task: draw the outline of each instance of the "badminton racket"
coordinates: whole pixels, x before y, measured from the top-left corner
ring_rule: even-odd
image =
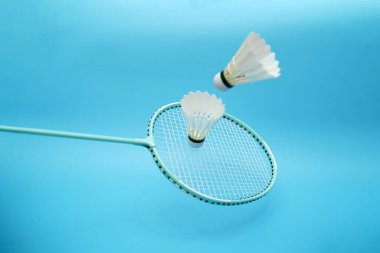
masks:
[[[188,134],[180,103],[173,103],[162,107],[154,113],[148,124],[147,137],[143,139],[136,139],[77,133],[27,128],[0,125],[0,131],[29,134],[81,139],[139,145],[148,148],[151,153],[156,164],[162,173],[178,188],[193,197],[208,203],[220,205],[237,205],[251,202],[264,196],[272,187],[276,179],[277,171],[276,161],[268,146],[262,138],[248,126],[241,121],[229,114],[225,113],[208,134],[204,144],[201,148],[192,148],[188,143]]]

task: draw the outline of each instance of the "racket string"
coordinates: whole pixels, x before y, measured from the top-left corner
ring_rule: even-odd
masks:
[[[164,164],[182,183],[195,190],[201,193],[218,199],[231,200],[244,199],[259,194],[267,187],[271,180],[272,176],[272,166],[265,151],[258,141],[246,130],[234,122],[226,118],[221,118],[207,136],[204,144],[201,148],[197,149],[190,147],[188,143],[186,123],[180,107],[176,107],[163,112],[156,120],[154,124],[154,137],[156,144],[156,148]]]

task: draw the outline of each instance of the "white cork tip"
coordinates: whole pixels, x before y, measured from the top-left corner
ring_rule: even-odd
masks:
[[[213,81],[215,85],[216,88],[221,91],[227,91],[229,89],[223,82],[221,77],[221,73],[219,73],[221,72],[217,73],[214,77]]]
[[[204,141],[203,141],[199,143],[194,142],[189,139],[188,138],[189,144],[190,146],[194,148],[201,148],[199,147],[203,146]]]

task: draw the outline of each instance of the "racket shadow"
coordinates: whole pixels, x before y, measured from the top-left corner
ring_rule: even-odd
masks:
[[[217,239],[239,235],[249,230],[260,228],[270,221],[274,213],[276,203],[274,198],[265,198],[253,203],[246,205],[228,207],[208,204],[191,197],[184,197],[182,192],[178,191],[173,191],[173,186],[166,183],[164,178],[161,180],[157,179],[147,184],[134,204],[134,214],[140,226],[153,233],[175,238],[207,238],[208,241],[211,238]]]

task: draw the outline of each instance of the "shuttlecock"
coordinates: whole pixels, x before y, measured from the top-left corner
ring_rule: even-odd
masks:
[[[261,80],[270,79],[280,76],[280,68],[278,67],[279,63],[275,58],[275,54],[271,50],[270,46],[256,33],[252,32],[248,36],[227,66],[224,70],[216,74],[214,78],[214,83],[217,89],[225,91],[239,84],[250,83]]]
[[[208,133],[214,125],[224,113],[224,105],[221,100],[214,95],[210,95],[209,93],[197,91],[198,92],[191,92],[184,96],[181,102],[181,106],[183,113],[185,119],[187,124],[189,144],[193,147],[197,148],[202,146],[206,137]]]

